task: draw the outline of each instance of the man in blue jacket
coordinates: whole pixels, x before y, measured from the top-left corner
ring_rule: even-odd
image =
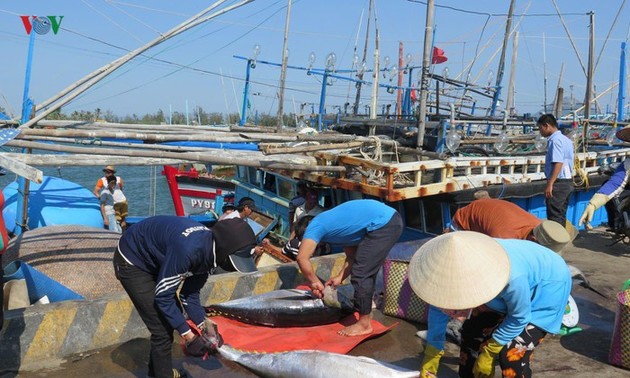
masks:
[[[586,207],[579,221],[580,227],[583,223],[587,229],[592,229],[591,223],[595,210],[609,202],[612,199],[618,196],[623,192],[630,182],[630,158],[626,158],[616,169],[611,178],[602,185],[598,192],[593,195]],[[616,133],[617,138],[626,142],[630,142],[630,127],[626,126]],[[614,227],[611,223],[610,228]]]
[[[172,367],[171,349],[174,338],[173,331],[177,331],[185,341],[187,353],[194,356],[202,356],[214,346],[208,344],[208,340],[195,334],[188,324],[184,315],[202,330],[206,314],[200,302],[200,290],[217,267],[245,272],[257,270],[250,253],[256,244],[255,235],[247,223],[239,218],[218,222],[211,230],[203,225],[188,218],[171,216],[155,216],[139,222],[124,233],[114,254],[114,265],[115,273],[151,334],[151,344],[148,376],[166,378],[180,377],[180,373]]]
[[[495,361],[499,362],[503,377],[531,377],[530,357],[536,347],[548,333],[557,334],[560,330],[561,324],[572,283],[570,272],[562,257],[545,247],[531,241],[511,239],[494,239],[478,232],[461,231],[441,235],[424,244],[414,255],[410,263],[409,279],[411,287],[418,296],[431,305],[428,321],[428,335],[420,377],[436,377],[440,359],[444,352],[445,333],[449,316],[464,316],[468,318],[463,324],[459,372],[460,377],[493,378]]]
[[[354,289],[354,307],[359,313],[359,321],[340,330],[339,335],[354,336],[370,334],[372,330],[371,319],[372,301],[375,289],[376,276],[390,250],[402,233],[403,227],[401,216],[395,209],[375,200],[352,200],[339,205],[314,217],[306,217],[301,219],[296,226],[296,238],[301,241],[297,258],[297,263],[315,295],[322,297],[325,286],[338,286],[346,277],[351,276],[351,283]],[[320,242],[342,246],[346,255],[345,263],[338,275],[330,278],[324,285],[315,273],[310,260]]]

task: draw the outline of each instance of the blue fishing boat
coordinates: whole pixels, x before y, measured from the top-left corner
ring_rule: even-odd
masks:
[[[29,187],[28,216],[27,229],[34,229],[39,227],[57,225],[82,225],[100,228],[104,227],[99,201],[91,191],[75,183],[59,178],[45,176],[41,184],[31,183]],[[5,202],[2,212],[8,232],[14,233],[17,226],[22,223],[17,218],[18,194],[18,182],[12,182],[3,189],[3,194],[5,198]]]

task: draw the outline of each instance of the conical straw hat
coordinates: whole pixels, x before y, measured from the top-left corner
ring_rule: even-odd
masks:
[[[500,244],[490,237],[480,233],[469,231],[458,231],[441,235],[424,244],[414,255],[410,261],[409,274],[409,282],[415,293],[423,300],[432,305],[443,309],[456,310],[473,308],[485,303],[496,297],[507,284],[510,272],[510,264],[507,254]]]

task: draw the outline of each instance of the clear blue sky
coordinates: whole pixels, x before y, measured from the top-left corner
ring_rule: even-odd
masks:
[[[285,21],[287,0],[257,0],[166,42],[125,66],[64,108],[64,112],[75,110],[110,110],[119,115],[136,114],[172,109],[183,112],[187,100],[190,108],[201,105],[206,111],[235,112],[240,111],[246,64],[232,55],[251,55],[255,44],[262,46],[259,59],[280,62]],[[37,35],[31,84],[31,95],[38,104],[95,69],[138,47],[208,6],[212,2],[163,0],[3,0],[0,4],[0,45],[3,55],[0,72],[0,104],[16,116],[20,111],[28,38],[18,15],[64,16],[59,34]],[[562,83],[568,98],[571,85],[577,101],[583,99],[586,80],[575,53],[550,0],[517,1],[514,22],[520,35],[516,76],[516,103],[518,112],[538,112],[543,104],[544,54],[546,58],[549,103],[553,98],[562,63],[566,65]],[[472,66],[471,78],[485,85],[490,71],[496,72],[509,2],[493,0],[466,2],[454,0],[436,0],[435,23],[435,45],[445,50],[449,61],[434,68],[438,74],[448,67],[450,77],[459,76],[474,57],[477,46],[483,51]],[[336,53],[338,68],[350,68],[358,30],[359,52],[361,56],[366,27],[368,0],[294,0],[290,24],[289,65],[307,66],[309,52],[317,54],[316,67],[324,67],[326,54]],[[376,0],[382,57],[397,61],[399,40],[404,43],[405,53],[412,53],[414,65],[421,65],[426,8],[422,2],[401,0]],[[589,1],[583,0],[556,0],[585,65],[588,52],[588,11],[595,11],[596,58],[600,52],[622,0]],[[620,44],[627,38],[630,16],[630,5],[625,4],[597,65],[595,81],[599,93],[618,79]],[[260,112],[275,113],[277,108],[276,94],[280,75],[279,68],[259,64],[252,72],[251,105]],[[304,102],[319,103],[321,77],[291,70],[288,74],[285,108],[288,113]],[[354,86],[337,80],[328,90],[327,112],[335,111],[331,106],[354,100]],[[602,97],[601,104],[616,107],[617,90]],[[395,102],[396,97],[381,89],[380,104]],[[368,57],[368,67],[373,66],[374,34],[372,29]],[[512,47],[510,42],[503,84],[507,86]],[[189,66],[199,70],[183,69],[148,57]],[[369,89],[365,89],[363,103],[369,103]],[[446,7],[494,15],[467,13]]]

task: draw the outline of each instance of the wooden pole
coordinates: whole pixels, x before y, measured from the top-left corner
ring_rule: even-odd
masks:
[[[505,57],[512,23],[514,6],[515,0],[511,0],[508,13],[505,30],[502,46],[499,64],[497,71],[495,86],[495,90],[491,110],[491,116],[495,116],[495,112],[497,104],[499,100],[504,72],[505,62]]]
[[[427,3],[426,20],[424,42],[423,62],[422,67],[421,86],[418,125],[418,131],[416,144],[417,148],[422,149],[424,140],[426,124],[426,110],[428,96],[431,52],[432,44],[432,37],[434,10],[434,6],[435,0],[428,0]]]
[[[282,61],[281,73],[280,82],[280,87],[278,99],[279,103],[278,102],[277,125],[277,132],[281,132],[283,123],[283,112],[284,98],[286,75],[287,68],[288,62],[287,45],[289,29],[290,19],[292,0],[288,0],[287,12],[285,24],[284,38],[283,42]]]
[[[261,152],[253,151],[231,151],[227,155],[225,150],[208,150],[204,152],[184,152],[180,153],[174,152],[137,150],[133,149],[109,148],[92,148],[69,146],[65,146],[17,140],[7,142],[6,146],[38,149],[43,150],[74,153],[89,155],[94,154],[99,154],[116,156],[139,157],[145,157],[187,160],[207,163],[229,165],[239,165],[253,167],[267,167],[274,164],[287,164],[291,165],[291,169],[307,171],[338,171],[340,167],[332,166],[318,166],[315,158],[309,156],[293,155],[282,154],[284,155],[265,156]]]
[[[507,97],[505,109],[507,114],[511,116],[516,114],[514,99],[514,90],[516,71],[516,65],[518,46],[518,32],[515,32],[513,39],[513,49],[510,70],[510,75],[508,85]]]

